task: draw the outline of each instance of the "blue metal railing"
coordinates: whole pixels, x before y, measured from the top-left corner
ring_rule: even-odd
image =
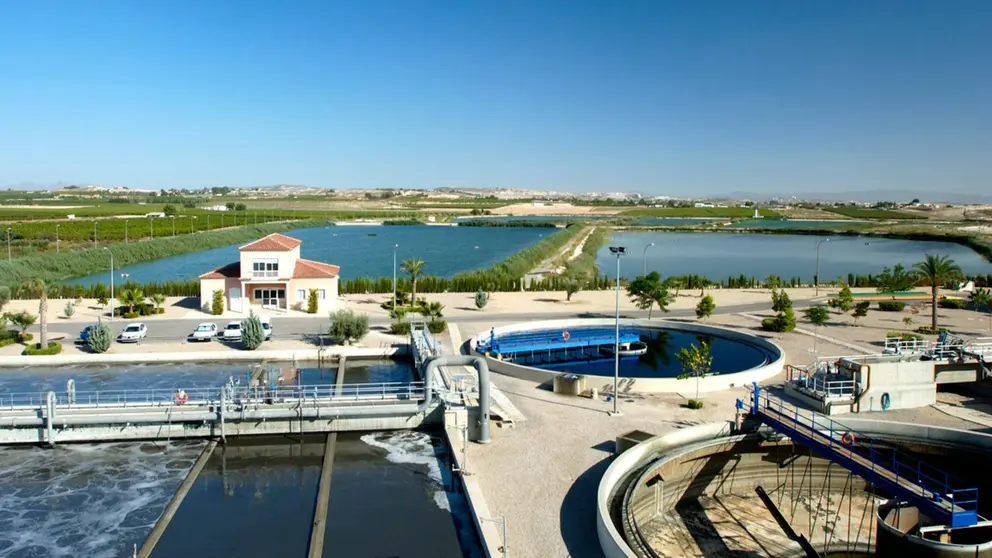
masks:
[[[883,486],[896,495],[910,500],[930,515],[946,521],[951,527],[963,527],[973,525],[978,521],[978,489],[959,479],[908,454],[884,445],[877,445],[870,437],[858,433],[826,416],[803,410],[763,393],[756,384],[751,395],[751,412],[768,426],[793,440],[807,445],[810,449],[856,473],[872,483]]]
[[[615,344],[617,337],[616,329],[611,327],[587,328],[565,328],[558,330],[547,330],[538,332],[512,333],[498,336],[491,332],[489,340],[478,344],[477,349],[481,352],[490,352],[504,354],[532,351],[544,351],[571,348]],[[619,343],[632,343],[640,340],[640,334],[638,330],[630,327],[621,327]]]

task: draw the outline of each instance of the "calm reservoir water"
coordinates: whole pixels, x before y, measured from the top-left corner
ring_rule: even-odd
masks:
[[[717,281],[742,274],[762,278],[774,273],[786,279],[796,275],[807,281],[812,281],[816,265],[816,243],[827,236],[745,234],[723,233],[619,232],[612,235],[610,241],[597,253],[597,263],[601,271],[612,276],[616,273],[616,257],[610,254],[608,245],[624,245],[631,255],[620,258],[620,275],[628,277],[640,276],[645,260],[641,258],[646,247],[646,266],[648,271],[656,270],[664,276],[692,274],[704,275]],[[819,266],[821,279],[831,280],[842,274],[877,274],[886,266],[902,265],[909,267],[924,258],[925,253],[949,255],[967,274],[992,273],[992,264],[968,248],[953,243],[874,238],[834,236],[819,248]]]
[[[449,277],[456,273],[489,267],[557,232],[554,228],[514,227],[379,226],[334,226],[293,230],[286,234],[302,240],[301,257],[339,265],[342,278],[391,276],[393,271],[393,248],[397,243],[397,265],[409,258],[418,258],[427,262],[424,274]],[[122,267],[117,273],[129,273],[129,281],[140,282],[195,279],[200,275],[239,258],[238,244],[226,247],[186,254]],[[80,284],[109,283],[109,271],[66,281]]]

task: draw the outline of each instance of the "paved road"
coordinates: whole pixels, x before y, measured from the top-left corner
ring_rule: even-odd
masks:
[[[519,313],[491,313],[482,312],[449,319],[455,323],[507,323],[525,321],[576,318],[614,318],[614,313],[588,312]],[[194,319],[150,319],[145,322],[149,328],[148,342],[166,342],[182,340],[201,322],[214,322],[223,327],[228,319],[211,320],[209,316]],[[326,316],[316,317],[276,317],[271,320],[275,339],[299,339],[304,336],[326,331],[330,321]],[[717,314],[763,311],[770,307],[768,302],[721,307],[715,309]],[[50,323],[50,330],[66,333],[76,338],[82,328],[89,324],[84,322]],[[652,317],[690,317],[696,315],[692,309],[680,309],[664,314],[654,311]],[[388,317],[376,316],[370,319],[371,326],[387,326],[392,322]],[[648,311],[622,312],[621,318],[647,318]],[[110,326],[115,335],[124,327],[125,321],[106,322]],[[796,303],[796,309],[800,310],[806,304]],[[38,329],[37,324],[28,330],[37,333]]]

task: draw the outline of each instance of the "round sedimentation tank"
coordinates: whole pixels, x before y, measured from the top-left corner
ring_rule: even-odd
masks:
[[[804,557],[809,549],[823,556],[895,556],[918,557],[992,556],[992,528],[981,520],[992,508],[979,498],[979,525],[954,529],[935,524],[912,507],[804,447],[762,429],[735,434],[732,422],[694,426],[648,440],[619,455],[605,472],[598,491],[597,528],[602,549],[606,557],[736,556]],[[970,481],[987,495],[992,485],[982,468],[992,454],[992,436],[975,432],[902,423],[849,419],[850,427],[871,435],[876,444],[889,444]]]
[[[619,320],[619,391],[647,393],[680,392],[690,388],[704,393],[762,381],[781,372],[785,361],[782,349],[766,338],[737,330],[695,323],[660,320]],[[616,321],[607,319],[572,319],[529,322],[493,328],[470,339],[470,350],[486,357],[491,371],[543,383],[552,382],[557,375],[566,374],[584,377],[586,386],[605,392],[612,391],[618,334]],[[676,355],[682,349],[706,344],[712,359],[710,372],[699,378],[678,378],[684,373]]]

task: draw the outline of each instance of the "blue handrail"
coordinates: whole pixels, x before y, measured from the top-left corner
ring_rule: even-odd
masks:
[[[767,395],[755,383],[751,396],[751,414],[761,419],[766,425],[796,441],[803,443],[824,457],[841,465],[869,481],[886,487],[894,493],[912,501],[932,515],[940,517],[953,527],[973,526],[978,520],[978,489],[968,483],[895,448],[879,446],[868,436],[861,434],[826,416],[803,410]]]

